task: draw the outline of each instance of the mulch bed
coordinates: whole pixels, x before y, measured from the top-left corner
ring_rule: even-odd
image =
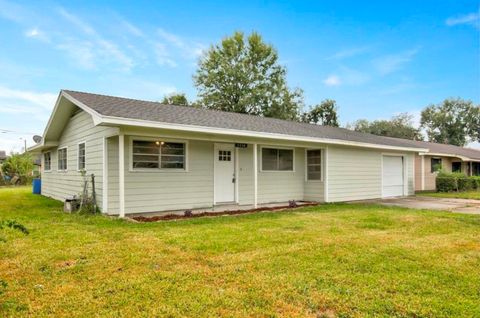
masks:
[[[138,222],[150,222],[163,221],[194,218],[219,216],[247,214],[257,212],[275,211],[286,210],[291,210],[311,206],[316,206],[319,204],[315,202],[310,202],[308,203],[303,203],[295,207],[286,206],[270,207],[263,207],[254,209],[244,210],[237,210],[217,212],[211,212],[191,213],[181,215],[177,214],[169,214],[158,216],[147,217],[143,216],[135,216],[130,218]]]

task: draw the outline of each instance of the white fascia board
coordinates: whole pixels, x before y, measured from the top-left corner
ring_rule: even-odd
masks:
[[[64,91],[62,89],[61,94],[61,95],[86,112],[92,116],[93,120],[96,125],[100,124],[102,121],[102,115],[101,115],[97,112],[91,108],[74,98],[70,95]]]
[[[124,125],[151,128],[169,129],[176,130],[193,132],[210,133],[224,135],[231,135],[247,137],[262,138],[281,140],[296,141],[338,145],[352,146],[379,149],[384,149],[417,152],[424,152],[429,149],[421,148],[401,147],[375,144],[342,140],[334,139],[296,136],[272,133],[245,131],[247,130],[241,130],[221,128],[179,124],[166,123],[135,119],[127,119],[119,117],[107,116],[102,116],[102,124]]]
[[[58,109],[60,102],[62,98],[63,97],[67,99],[80,108],[92,116],[94,122],[97,126],[101,121],[101,115],[96,112],[89,107],[80,102],[64,91],[62,90],[59,94],[52,112],[43,133],[42,138],[42,145],[45,138],[46,134],[52,124],[54,115]],[[32,147],[31,148],[38,146],[36,145]]]
[[[467,157],[459,155],[454,154],[438,153],[423,152],[418,154],[422,156],[428,155],[429,156],[448,157],[457,158],[462,160],[463,161],[480,161],[480,159],[474,159]]]

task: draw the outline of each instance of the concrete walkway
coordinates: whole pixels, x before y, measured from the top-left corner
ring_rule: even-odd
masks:
[[[355,203],[374,203],[389,206],[396,206],[417,209],[425,209],[447,211],[459,213],[480,214],[480,200],[445,198],[410,196],[412,197],[393,198],[373,200],[356,201]]]

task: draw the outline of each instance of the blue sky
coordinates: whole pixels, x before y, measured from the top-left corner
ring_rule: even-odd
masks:
[[[478,1],[324,1],[306,2],[292,1],[272,2],[268,1],[250,2],[166,1],[134,2],[106,1],[0,1],[0,129],[9,131],[0,134],[0,149],[20,151],[25,137],[31,145],[32,133],[41,134],[60,89],[64,88],[159,101],[166,93],[185,92],[191,100],[197,96],[192,80],[198,58],[209,46],[237,30],[247,32],[256,31],[278,49],[281,63],[287,67],[289,86],[303,88],[307,106],[328,98],[337,99],[342,126],[359,118],[375,119],[388,118],[399,112],[412,112],[417,118],[421,109],[431,103],[437,103],[448,97],[460,97],[480,103],[480,14]]]

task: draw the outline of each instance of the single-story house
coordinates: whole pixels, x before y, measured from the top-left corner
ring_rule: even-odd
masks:
[[[461,172],[468,176],[480,176],[480,150],[452,145],[421,141],[406,140],[411,146],[415,145],[420,147],[430,149],[425,153],[421,152],[415,155],[415,191],[431,191],[436,189],[436,178],[439,171],[442,170],[446,172]]]
[[[256,207],[262,204],[295,201],[336,202],[413,195],[416,189],[415,166],[417,153],[428,153],[428,148],[401,140],[361,133],[344,129],[185,106],[164,105],[160,103],[71,91],[62,89],[41,140],[29,151],[42,153],[42,194],[60,200],[81,192],[81,170],[96,175],[98,205],[104,213],[123,216],[127,214],[195,209],[207,209],[224,204]]]

